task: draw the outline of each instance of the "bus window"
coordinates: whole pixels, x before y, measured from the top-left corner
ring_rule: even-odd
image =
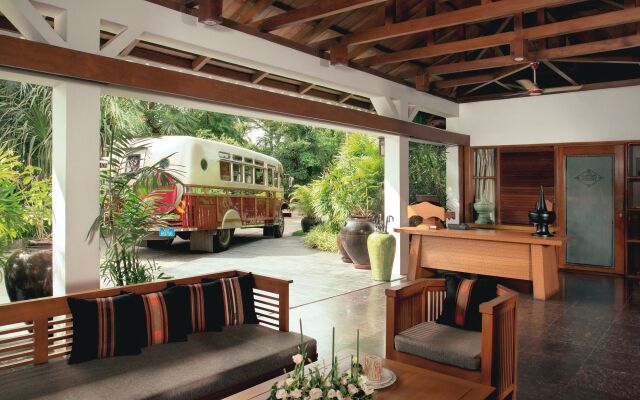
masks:
[[[220,161],[220,179],[223,181],[231,181],[231,163],[230,163],[226,161]]]
[[[262,168],[256,168],[255,173],[255,181],[256,185],[264,185],[265,183],[264,178],[265,180],[264,173],[264,169]]]
[[[236,182],[242,182],[241,165],[236,163],[233,163],[233,181]]]
[[[253,184],[253,176],[254,168],[251,166],[245,165],[244,168],[244,182],[248,184]]]
[[[268,186],[274,186],[274,172],[272,168],[268,168],[268,172],[267,177],[268,181]]]
[[[242,162],[242,158],[241,156],[233,155],[233,159],[234,161],[238,161]]]

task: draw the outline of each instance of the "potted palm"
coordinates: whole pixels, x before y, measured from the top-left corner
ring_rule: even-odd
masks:
[[[297,185],[292,193],[290,206],[296,211],[300,212],[303,216],[301,222],[301,226],[304,233],[308,233],[313,227],[317,226],[320,222],[316,216],[314,210],[312,192],[310,186],[305,186]]]
[[[51,227],[51,178],[39,178],[39,169],[32,166],[25,166],[10,152],[1,152],[0,158],[0,212],[0,259],[7,292],[11,301],[19,301],[52,295],[52,254],[50,237]]]

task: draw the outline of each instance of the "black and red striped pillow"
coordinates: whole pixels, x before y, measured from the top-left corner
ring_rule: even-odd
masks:
[[[205,282],[198,284],[194,284],[184,285],[187,289],[190,307],[189,311],[190,333],[194,333],[212,331],[220,331],[224,322],[223,308],[221,299],[222,297],[222,287],[220,281],[214,281],[210,282]]]
[[[187,335],[190,331],[190,307],[188,290],[186,286],[172,286],[160,291],[140,295],[142,308],[139,311],[138,318],[144,322],[145,325],[140,336],[142,347],[173,342],[181,342],[187,340]]]
[[[143,329],[144,320],[140,318],[138,311],[141,304],[140,296],[129,294],[122,294],[117,296],[91,299],[67,298],[73,319],[73,344],[68,364],[74,364],[94,359],[125,355],[139,354],[141,350],[141,345],[136,333]]]
[[[223,317],[222,322],[223,326],[229,326],[247,324],[258,324],[255,308],[253,292],[254,284],[253,274],[249,273],[238,277],[224,278],[215,281],[221,283],[221,291],[222,309]]]
[[[488,278],[468,279],[456,274],[445,274],[446,296],[443,305],[442,313],[435,322],[468,330],[481,331],[482,325],[482,318],[479,308],[481,303],[491,300],[496,297],[496,280]]]

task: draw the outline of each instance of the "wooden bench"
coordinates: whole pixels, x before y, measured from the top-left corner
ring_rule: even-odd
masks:
[[[63,296],[44,298],[8,304],[0,305],[0,371],[2,379],[10,379],[15,370],[22,370],[28,366],[46,364],[55,359],[66,357],[71,352],[73,333],[73,320],[67,302],[67,297],[86,298],[106,297],[117,295],[123,290],[130,292],[141,294],[163,290],[169,283],[182,284],[200,283],[204,278],[215,279],[245,275],[245,272],[233,270],[224,272],[171,280],[164,280],[135,285],[82,292]],[[292,281],[273,278],[254,274],[254,297],[256,311],[260,325],[270,328],[266,333],[276,331],[289,332],[289,285]],[[282,366],[272,365],[273,370],[265,371],[258,379],[262,380],[282,374]],[[225,390],[225,395],[257,384],[255,379]],[[280,334],[290,342],[293,334]],[[222,393],[217,393],[206,398],[217,398]],[[129,357],[146,357],[143,350],[143,354]],[[188,343],[192,338],[205,333],[190,336]],[[97,364],[107,360],[96,360]],[[171,344],[152,347],[172,346]],[[255,329],[265,330],[254,325]]]

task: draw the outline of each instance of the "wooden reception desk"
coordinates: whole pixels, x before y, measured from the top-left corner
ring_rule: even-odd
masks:
[[[412,235],[408,279],[412,280],[433,275],[436,269],[532,281],[534,299],[547,299],[559,290],[558,269],[556,249],[561,247],[565,239],[561,237],[543,238],[533,236],[529,233],[509,230],[490,230],[486,229],[456,230],[443,229],[433,230],[421,227],[395,228],[396,232]]]

